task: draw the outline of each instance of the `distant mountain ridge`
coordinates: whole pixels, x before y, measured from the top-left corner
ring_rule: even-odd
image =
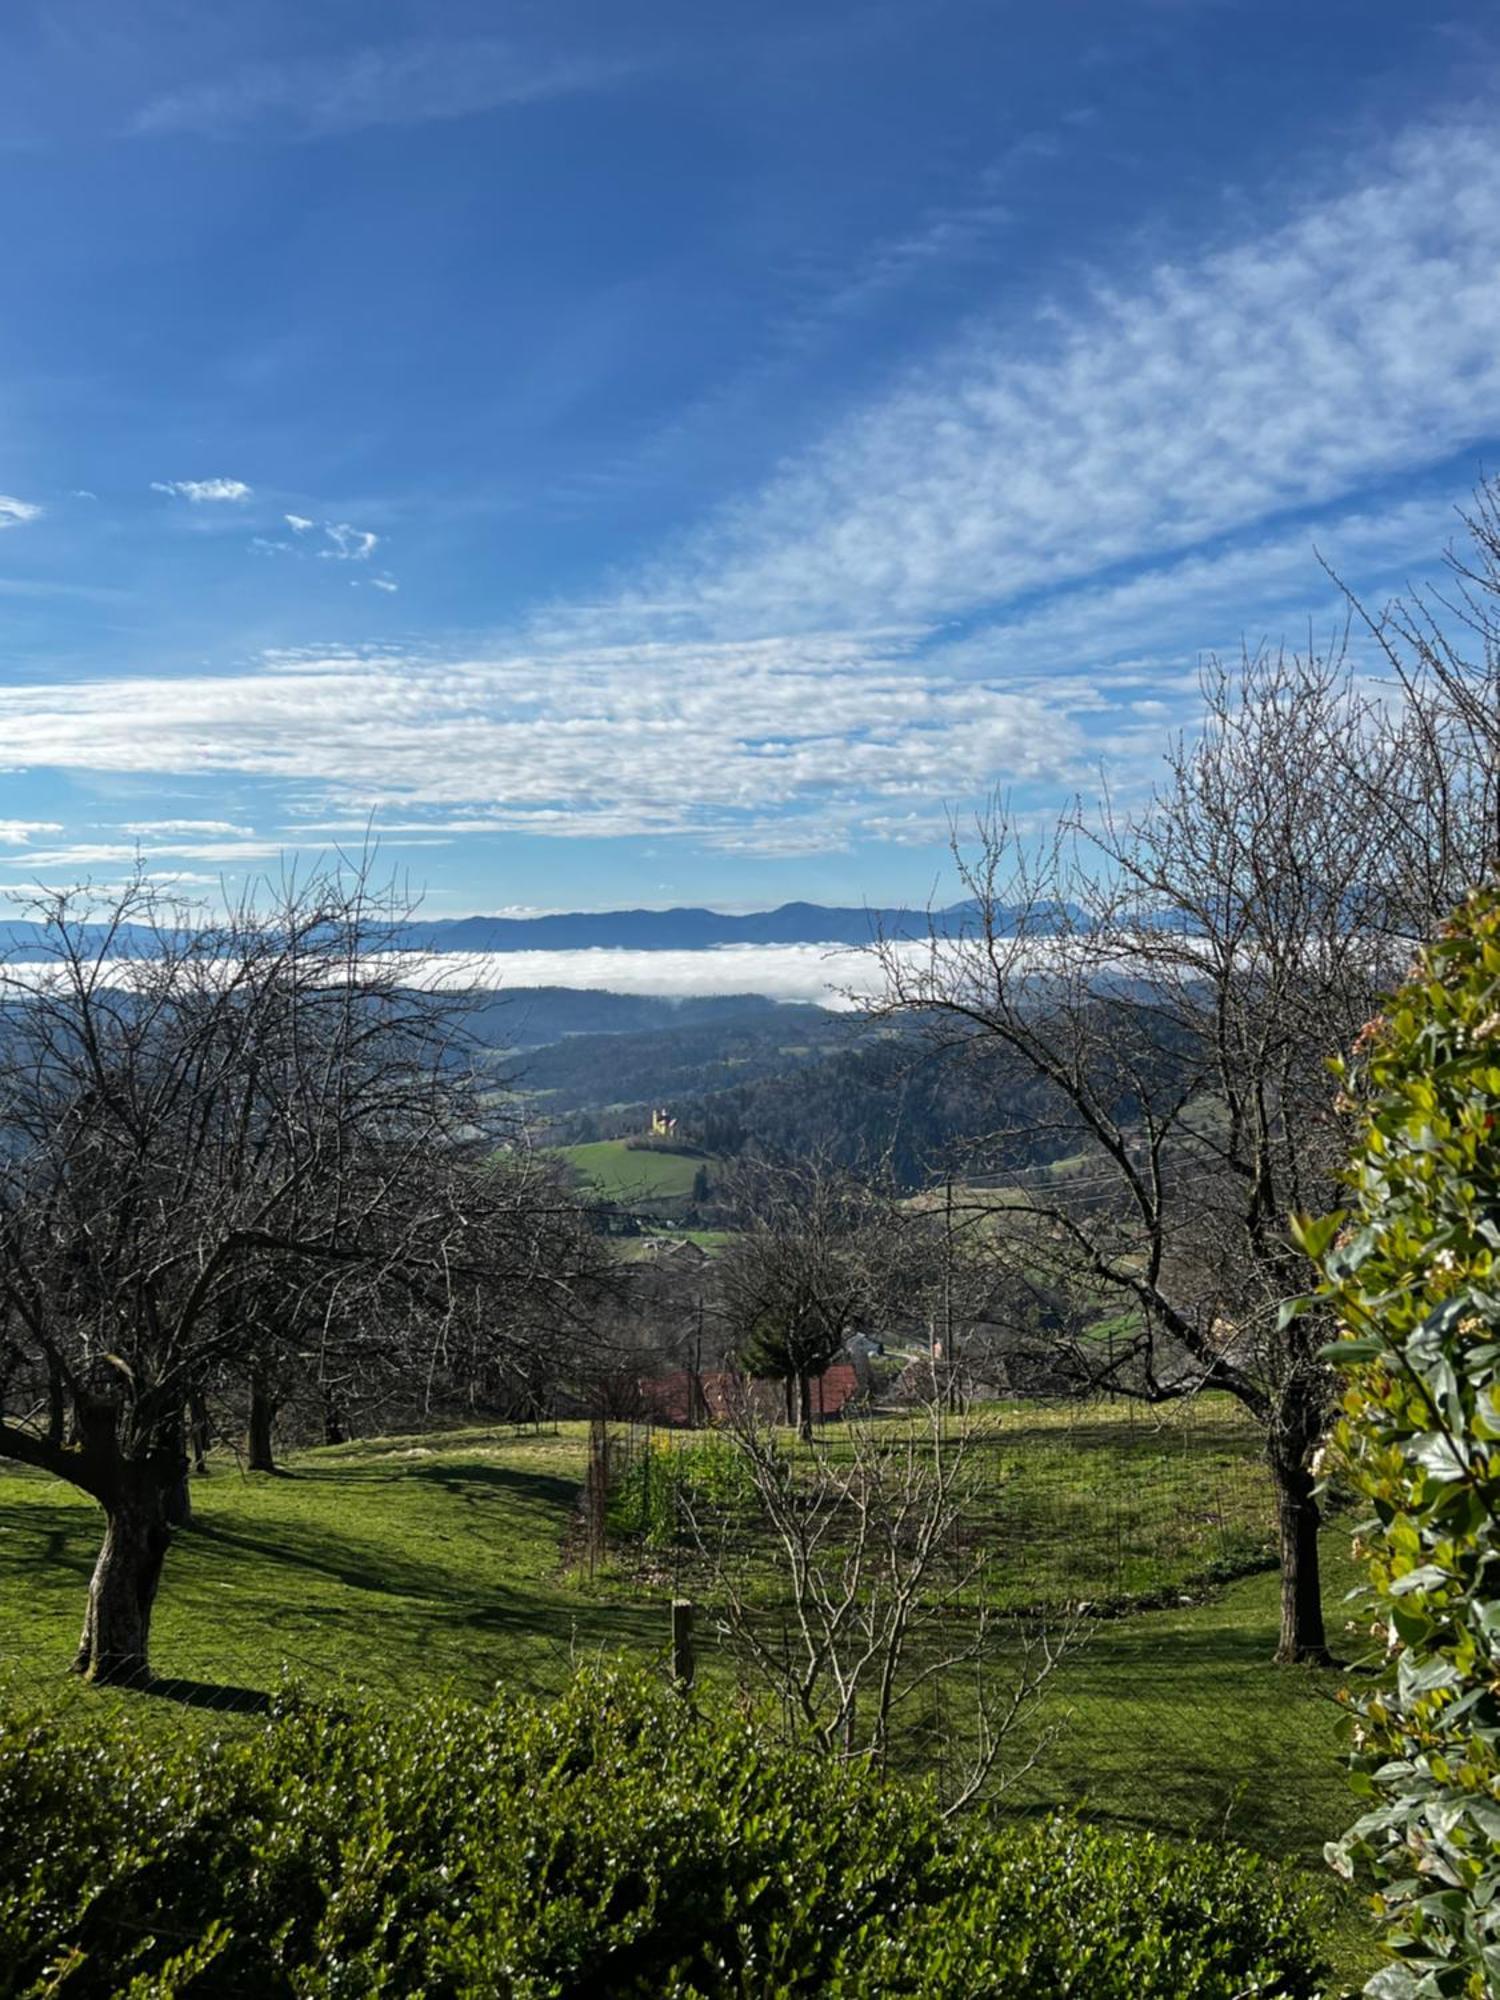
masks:
[[[590,949],[697,950],[736,945],[869,945],[877,936],[919,938],[934,930],[951,935],[973,920],[977,905],[964,901],[940,910],[825,906],[798,901],[767,911],[731,914],[695,907],[556,913],[527,917],[474,916],[448,919],[417,919],[399,927],[396,942],[406,949],[426,951],[493,953]],[[0,923],[0,952],[24,961],[47,955],[43,926],[20,920]],[[143,948],[151,933],[129,925],[120,927],[114,942],[124,956]],[[107,937],[103,928],[87,927],[79,939],[96,949]]]
[[[728,946],[869,946],[877,937],[921,939],[933,933],[952,936],[973,927],[980,907],[970,899],[939,909],[825,906],[798,900],[767,911],[732,914],[696,907],[552,913],[528,917],[473,916],[447,919],[418,918],[396,927],[393,940],[399,948],[428,952],[506,954],[530,951],[601,950],[672,951],[708,950]],[[44,927],[27,920],[0,921],[0,956],[29,962],[49,955]],[[112,937],[116,953],[126,957],[149,947],[153,933],[143,927],[121,925]],[[83,926],[75,936],[86,951],[100,949],[109,935],[103,926]],[[1012,931],[1020,912],[996,910],[995,921],[1003,931]],[[1031,929],[1045,929],[1049,905],[1027,913]]]
[[[732,914],[696,907],[565,913],[513,918],[479,916],[414,923],[407,927],[411,948],[450,951],[500,952],[596,948],[648,950],[708,949],[728,945],[867,945],[878,935],[925,936],[933,924],[947,931],[974,914],[969,902],[941,911],[835,907],[793,901],[768,911]]]

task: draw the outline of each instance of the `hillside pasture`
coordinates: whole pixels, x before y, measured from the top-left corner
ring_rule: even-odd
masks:
[[[697,1174],[706,1162],[701,1154],[675,1151],[661,1146],[633,1146],[625,1139],[592,1142],[558,1149],[560,1155],[589,1189],[604,1199],[632,1206],[644,1206],[663,1201],[681,1201],[690,1195]]]
[[[496,1687],[546,1694],[563,1688],[581,1661],[618,1657],[660,1668],[667,1652],[669,1599],[703,1587],[680,1547],[613,1561],[591,1580],[581,1566],[580,1508],[589,1451],[586,1426],[565,1424],[552,1433],[480,1429],[304,1451],[281,1476],[245,1476],[226,1458],[193,1484],[196,1518],[171,1549],[156,1616],[154,1663],[162,1681],[148,1696],[90,1691],[67,1674],[101,1522],[84,1496],[22,1469],[0,1467],[0,1701],[48,1705],[61,1720],[106,1709],[149,1729],[243,1726],[287,1675],[316,1695],[361,1689],[396,1702],[428,1690],[480,1697]],[[997,1527],[1007,1518],[1001,1569],[1020,1598],[1115,1598],[1054,1684],[1051,1742],[1005,1804],[1025,1817],[1061,1805],[1118,1825],[1234,1839],[1320,1870],[1320,1848],[1351,1816],[1339,1755],[1334,1674],[1272,1667],[1278,1578],[1265,1562],[1259,1473],[1235,1425],[1221,1416],[1173,1432],[1101,1406],[1089,1425],[1019,1408],[1009,1413],[1011,1473],[997,1488]],[[709,1603],[700,1617],[703,1686],[727,1686],[730,1663],[713,1652]],[[1328,1531],[1330,1604],[1348,1583],[1344,1533]],[[936,1698],[922,1753],[937,1765],[945,1754],[943,1703]]]

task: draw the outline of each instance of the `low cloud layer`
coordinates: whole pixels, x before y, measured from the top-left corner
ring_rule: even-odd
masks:
[[[840,946],[744,946],[700,950],[650,951],[611,949],[398,955],[398,960],[414,988],[512,996],[519,1007],[538,988],[563,987],[644,997],[685,998],[758,994],[775,1000],[849,1009],[881,989],[881,977],[873,955]],[[101,961],[97,975],[103,984],[130,987],[140,979],[140,966],[124,959]],[[38,982],[51,976],[43,963],[20,960],[8,966],[7,977],[21,983]]]
[[[846,1008],[857,1003],[851,996],[872,996],[884,983],[872,953],[833,945],[735,946],[701,950],[638,951],[619,949],[440,954],[422,961],[424,984],[518,995],[530,988],[560,986],[640,996],[689,998],[753,993],[775,999]]]

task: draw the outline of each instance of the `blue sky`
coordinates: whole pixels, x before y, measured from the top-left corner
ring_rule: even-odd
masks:
[[[1430,572],[1500,434],[1500,24],[1491,5],[1349,0],[1061,0],[1051,7],[916,0],[383,5],[14,0],[0,23],[0,219],[7,277],[0,354],[0,885],[118,876],[138,848],[151,872],[204,887],[377,826],[386,857],[427,885],[431,912],[650,903],[921,900],[941,878],[947,821],[996,786],[1039,818],[1106,764],[1123,787],[1145,783],[1169,729],[1191,720],[1199,655],[1330,626],[1335,601],[1315,550],[1374,600]]]

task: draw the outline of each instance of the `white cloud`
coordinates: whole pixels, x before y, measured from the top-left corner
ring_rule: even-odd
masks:
[[[861,840],[941,846],[956,812],[990,789],[1090,785],[1099,754],[1112,757],[1116,781],[1153,765],[1167,729],[1192,720],[1198,648],[1217,642],[1236,648],[1249,604],[1266,620],[1247,636],[1299,636],[1334,606],[1334,588],[1317,567],[1307,527],[1143,570],[1123,580],[1060,593],[1035,609],[992,620],[957,640],[917,628],[743,641],[540,647],[448,662],[393,654],[281,653],[251,672],[0,689],[0,737],[17,761],[99,772],[232,773],[289,787],[304,817],[301,834],[354,829],[368,812],[391,834],[434,839],[515,832],[561,839],[689,835],[709,851],[770,857],[847,851]],[[1330,560],[1356,577],[1403,576],[1432,557],[1454,519],[1451,507],[1432,499],[1325,519],[1317,533]]]
[[[250,500],[253,489],[240,479],[221,478],[197,480],[151,481],[151,490],[165,495],[185,498],[193,504],[230,502],[241,503]]]
[[[1286,224],[1190,262],[1160,266],[1128,284],[1097,283],[1076,303],[984,321],[834,431],[752,499],[712,522],[598,621],[617,633],[626,617],[650,623],[663,599],[680,604],[698,627],[721,632],[813,627],[846,620],[856,602],[872,620],[939,619],[1257,528],[1283,511],[1333,505],[1412,467],[1431,465],[1500,432],[1500,344],[1494,339],[1494,303],[1500,280],[1500,142],[1484,127],[1421,130],[1401,142],[1349,192],[1311,204]]]
[[[64,831],[63,826],[56,822],[7,819],[0,821],[0,845],[12,847],[25,846],[35,835],[55,835]]]
[[[799,851],[849,839],[872,799],[883,813],[916,810],[998,778],[1056,777],[1071,771],[1079,739],[1065,711],[1036,694],[918,670],[898,633],[723,645],[643,646],[543,652],[435,663],[398,657],[278,658],[254,672],[86,681],[0,689],[0,737],[10,761],[101,773],[239,774],[299,785],[349,809],[455,808],[490,828],[566,837],[690,832],[766,852],[795,840]]]
[[[13,496],[0,495],[0,530],[30,523],[41,517],[45,510],[38,504],[24,501]]]
[[[1335,603],[1311,556],[1315,541],[1355,583],[1395,581],[1429,563],[1455,523],[1442,500],[1382,496],[1500,428],[1500,349],[1492,330],[1500,269],[1500,141],[1474,126],[1411,134],[1345,194],[1316,201],[1276,229],[1030,316],[981,322],[610,602],[554,608],[521,640],[451,659],[307,649],[242,671],[0,687],[0,744],[7,762],[109,774],[241,775],[285,788],[291,816],[398,815],[417,837],[514,832],[557,837],[686,836],[723,853],[798,854],[872,838],[919,844],[942,840],[946,811],[991,786],[1072,787],[1102,750],[1142,768],[1169,724],[1190,719],[1197,651],[1303,631]],[[390,591],[396,579],[373,570],[374,531],[289,513],[279,550],[350,564],[350,576]],[[241,482],[172,482],[172,493]]]
[[[1168,668],[1160,653],[1165,640],[1179,645],[1178,672],[1201,650],[1278,639],[1305,640],[1307,619],[1337,613],[1338,591],[1316,564],[1315,545],[1335,571],[1377,589],[1433,566],[1458,523],[1453,499],[1445,497],[1337,514],[1235,545],[1144,568],[1122,580],[1064,591],[1031,609],[985,622],[962,639],[938,645],[928,659],[946,671],[1001,673],[1009,685],[1058,689],[1060,674],[1080,677],[1073,694],[1083,704],[1091,681],[1096,707],[1110,699],[1110,678],[1157,678]]]
[[[399,584],[393,579],[387,576],[378,576],[371,579],[372,587],[386,593],[396,593],[399,589]]]
[[[373,532],[354,527],[347,523],[330,523],[323,523],[323,531],[332,546],[319,552],[324,559],[359,561],[366,561],[378,544],[380,538]]]
[[[539,60],[500,38],[396,41],[337,59],[255,65],[223,80],[190,86],[155,99],[137,114],[131,130],[140,137],[185,133],[221,139],[262,132],[297,140],[347,133],[375,126],[411,124],[461,117],[605,88],[624,74],[624,66],[581,54]]]
[[[1066,143],[1062,131],[1033,130],[1005,144],[996,157],[976,173],[967,189],[940,203],[925,205],[911,226],[896,235],[881,238],[860,257],[852,270],[842,269],[830,285],[817,289],[775,329],[781,344],[796,347],[818,337],[828,326],[853,319],[918,277],[930,281],[936,267],[952,267],[972,285],[972,272],[962,269],[977,261],[997,259],[1003,234],[1015,219],[1014,191],[1019,175],[1041,163],[1055,161]]]
[[[208,863],[231,864],[277,860],[286,850],[286,843],[278,840],[225,840],[181,838],[150,846],[142,840],[106,841],[70,841],[49,849],[28,849],[24,857],[26,866],[48,871],[93,869],[102,866],[129,866],[139,860],[171,855]]]
[[[216,836],[234,838],[254,838],[251,829],[227,821],[191,819],[164,819],[155,821],[123,823],[120,831],[135,838],[151,840],[163,840],[179,836]]]
[[[289,540],[255,536],[248,546],[258,554],[271,555],[289,554],[303,557],[313,552],[322,560],[363,564],[368,561],[382,539],[377,533],[345,522],[323,521],[289,512],[283,516],[295,539]],[[400,586],[387,574],[370,580],[377,589],[394,592]],[[327,545],[313,550],[306,546],[308,537],[319,538]]]

